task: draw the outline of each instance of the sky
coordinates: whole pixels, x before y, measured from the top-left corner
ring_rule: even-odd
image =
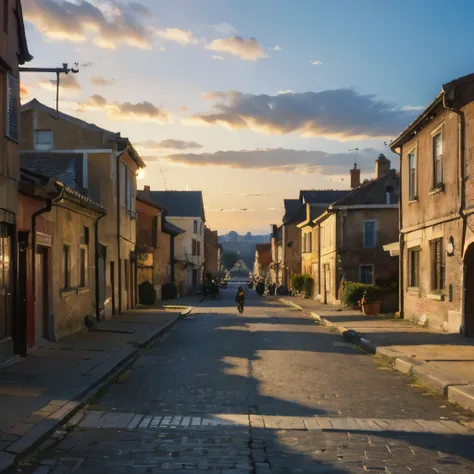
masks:
[[[139,189],[148,184],[155,190],[203,190],[208,225],[222,233],[234,230],[239,232],[268,233],[272,223],[281,223],[283,199],[297,198],[301,189],[348,189],[349,171],[355,161],[362,170],[362,179],[372,179],[378,154],[384,153],[398,169],[398,156],[391,153],[387,145],[432,101],[444,83],[474,71],[474,1],[465,0],[245,0],[22,0],[28,44],[34,58],[29,67],[55,67],[78,64],[79,74],[62,76],[60,110],[129,138],[147,164],[138,182]],[[25,72],[22,76],[22,103],[35,98],[49,106],[55,107],[54,76]]]

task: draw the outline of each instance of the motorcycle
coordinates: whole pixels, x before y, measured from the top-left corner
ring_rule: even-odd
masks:
[[[242,302],[238,302],[237,307],[239,313],[242,314],[244,311],[244,303]]]

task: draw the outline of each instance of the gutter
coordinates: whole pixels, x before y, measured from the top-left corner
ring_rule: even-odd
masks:
[[[33,299],[35,309],[36,311],[36,241],[37,243],[36,234],[36,220],[40,215],[48,213],[52,210],[54,203],[61,200],[65,191],[65,186],[60,183],[56,181],[55,185],[58,190],[57,196],[48,199],[45,207],[33,213],[31,218],[32,220],[32,263],[31,261],[32,269],[32,273]],[[54,328],[51,328],[48,324],[48,329],[54,331]]]

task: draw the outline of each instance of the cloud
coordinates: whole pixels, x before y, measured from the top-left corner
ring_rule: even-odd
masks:
[[[280,90],[278,93],[279,95],[284,94],[292,94],[296,93],[292,90]]]
[[[254,38],[247,39],[240,36],[234,36],[224,39],[215,39],[205,48],[213,51],[230,54],[238,57],[244,60],[255,61],[266,57],[264,49],[258,41]]]
[[[109,103],[102,95],[94,95],[89,97],[86,101],[80,102],[76,104],[76,110],[77,112],[106,110],[109,118],[116,121],[150,121],[162,123],[166,123],[169,118],[168,113],[149,102],[145,101],[140,103],[134,104],[127,102],[121,103],[116,101]]]
[[[186,112],[188,111],[188,107],[187,107],[183,105],[182,107],[181,105],[179,110],[182,112]]]
[[[266,95],[245,94],[237,91],[219,92],[212,92],[205,95],[205,99],[214,101],[213,110],[207,113],[196,114],[186,121],[190,124],[219,125],[234,129],[246,129],[276,135],[295,133],[305,136],[318,136],[340,140],[374,138],[387,138],[395,136],[409,124],[417,115],[414,111],[404,111],[392,103],[379,100],[372,94],[361,94],[352,89],[337,89],[315,92],[278,94],[274,96]]]
[[[279,52],[283,51],[283,50],[279,45],[275,45],[275,46],[269,48],[270,51]]]
[[[401,108],[401,110],[406,111],[422,111],[427,107],[423,106],[416,106],[406,105]]]
[[[322,62],[318,60],[313,60],[315,61],[310,61],[310,64],[315,65],[323,65],[323,63]]]
[[[116,84],[115,79],[110,79],[112,80],[107,79],[102,76],[95,76],[90,79],[90,81],[93,85],[100,86],[111,86]]]
[[[59,82],[61,91],[65,91],[71,93],[76,93],[81,92],[82,88],[78,82],[76,76],[73,74],[68,74],[66,75],[60,75],[60,79]],[[55,80],[41,79],[39,85],[43,88],[55,92],[56,90],[57,81]]]
[[[363,171],[373,172],[375,163],[380,151],[370,148],[362,149],[357,152],[331,153],[316,150],[312,151],[277,148],[275,149],[265,149],[230,151],[220,151],[213,153],[203,153],[199,154],[191,153],[169,155],[165,157],[169,162],[195,166],[215,166],[242,169],[264,170],[276,172],[297,172],[302,174],[345,175],[349,178],[349,172],[355,161]],[[397,155],[387,152],[387,156],[396,165]],[[259,195],[264,193],[256,193],[248,195]]]
[[[160,37],[169,41],[175,42],[182,45],[190,45],[193,41],[193,34],[191,31],[187,31],[177,28],[165,28],[167,29],[157,30],[156,35]]]
[[[222,23],[209,26],[212,28],[218,33],[226,35],[235,35],[238,31],[235,27],[227,23],[223,22]]]
[[[141,4],[134,2],[121,3],[116,0],[82,0],[78,2],[71,0],[23,0],[23,9],[25,19],[33,24],[44,36],[54,40],[82,43],[87,41],[90,36],[96,45],[103,48],[114,49],[123,44],[148,50],[151,46],[151,34],[143,20],[144,12],[148,10]]]
[[[212,55],[212,59],[215,60],[217,60],[224,61],[224,57],[217,55]]]
[[[150,140],[143,142],[136,143],[137,147],[148,149],[164,149],[162,150],[171,149],[177,150],[194,149],[198,149],[202,148],[202,145],[195,141],[187,141],[171,139],[164,139],[166,140],[156,141]]]
[[[20,87],[20,97],[22,100],[28,97],[29,95],[29,91],[26,86],[25,86],[21,84]]]

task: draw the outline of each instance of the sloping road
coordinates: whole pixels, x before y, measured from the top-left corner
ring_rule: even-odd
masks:
[[[115,383],[85,417],[80,425],[57,445],[33,457],[31,465],[22,467],[22,473],[54,474],[135,473],[291,473],[447,473],[460,474],[474,472],[473,435],[455,421],[463,415],[439,396],[426,394],[410,385],[409,379],[379,367],[367,356],[343,342],[338,335],[271,299],[259,299],[254,292],[249,292],[244,315],[238,315],[233,300],[237,286],[230,285],[217,300],[205,301],[195,313],[181,321],[143,353],[132,368]]]

